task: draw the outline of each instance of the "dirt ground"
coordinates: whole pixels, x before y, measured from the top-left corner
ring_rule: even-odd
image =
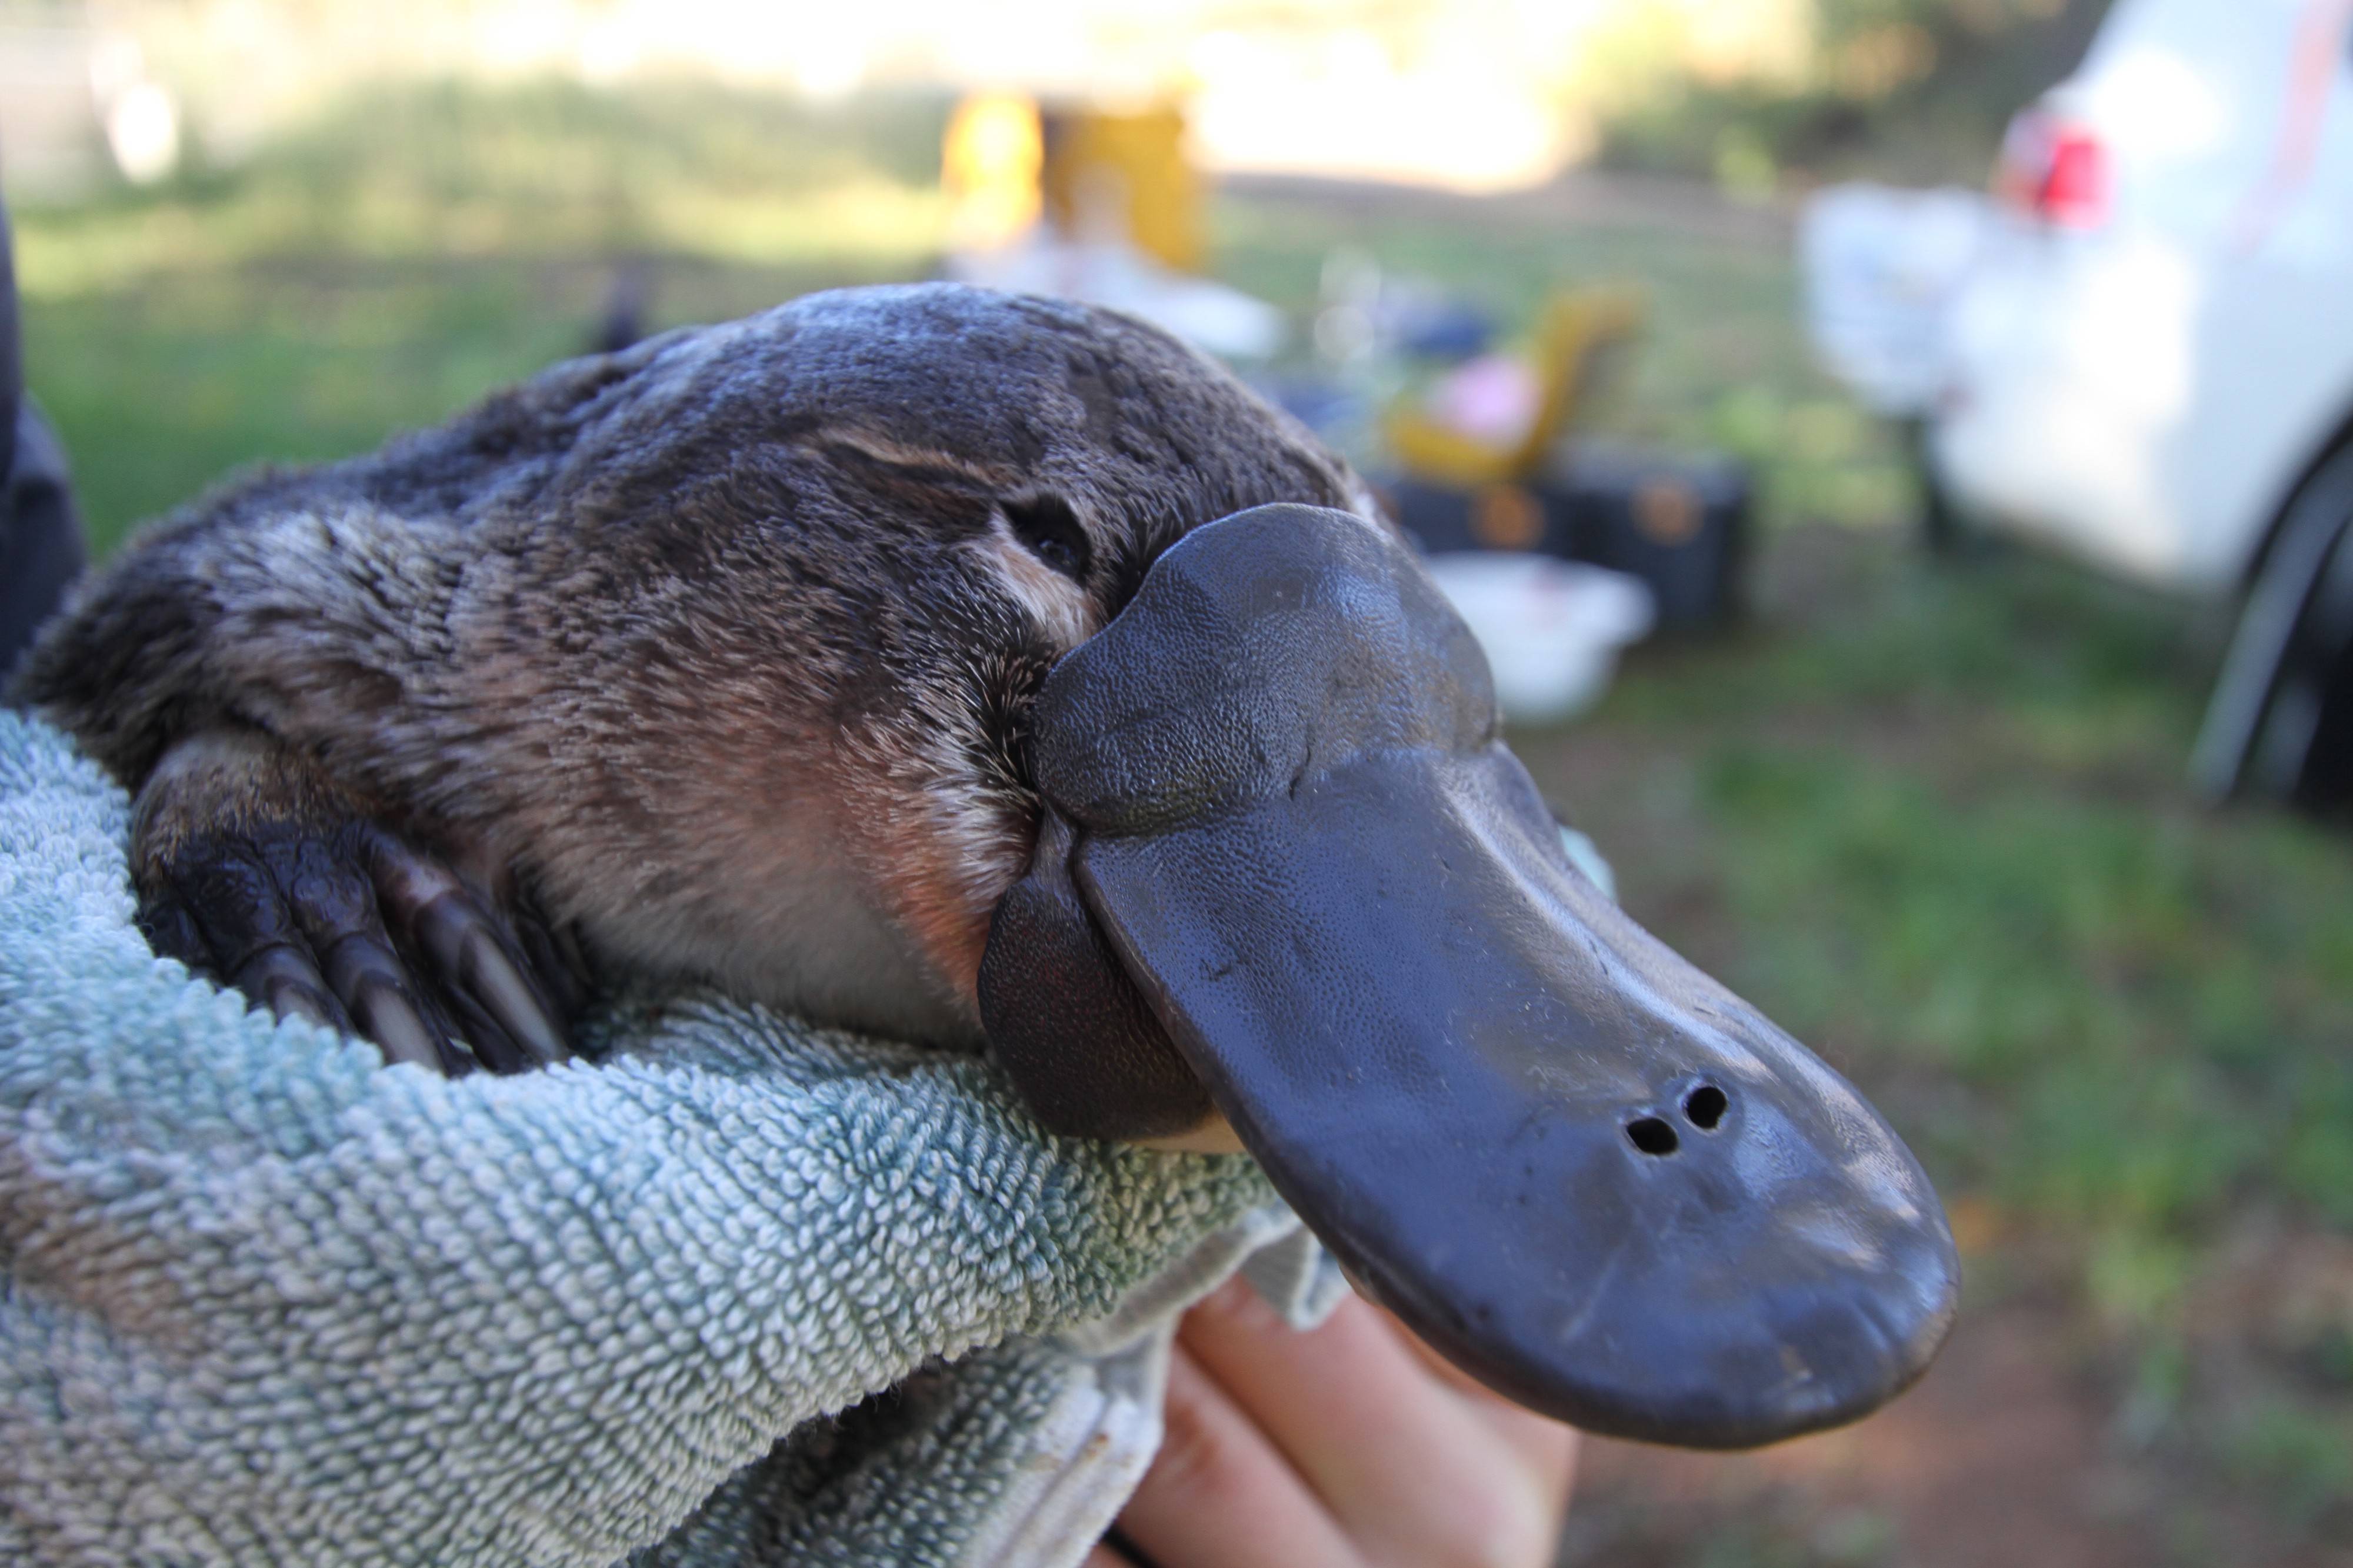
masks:
[[[2274,1521],[2225,1505],[2192,1534],[2169,1522],[2160,1494],[2173,1485],[2197,1485],[2159,1453],[2135,1452],[2119,1432],[2118,1400],[2090,1366],[2077,1313],[2056,1294],[2030,1292],[1967,1310],[1941,1358],[1914,1392],[1859,1426],[1744,1456],[1702,1456],[1597,1439],[1588,1442],[1561,1563],[1630,1568],[1675,1563],[1901,1563],[1918,1568],[2138,1568],[2159,1563],[2276,1564],[2283,1568],[2339,1568],[2353,1563],[2353,1542],[2334,1547],[2284,1540]]]
[[[1967,1312],[1940,1360],[1917,1389],[1883,1413],[1856,1426],[1740,1456],[1685,1454],[1596,1439],[1588,1445],[1562,1563],[1633,1568],[1692,1562],[1856,1563],[1898,1562],[1925,1568],[2134,1568],[2177,1560],[2151,1526],[2138,1491],[2150,1481],[2112,1454],[2105,1400],[2083,1374],[2065,1308],[2027,1298]]]

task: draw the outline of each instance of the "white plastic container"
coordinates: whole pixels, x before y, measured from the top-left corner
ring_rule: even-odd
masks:
[[[1648,634],[1656,617],[1649,586],[1631,575],[1545,555],[1514,552],[1449,552],[1430,557],[1427,563],[1434,578],[1480,641],[1493,669],[1498,703],[1506,719],[1537,723],[1565,718],[1588,707],[1606,689],[1620,649]]]

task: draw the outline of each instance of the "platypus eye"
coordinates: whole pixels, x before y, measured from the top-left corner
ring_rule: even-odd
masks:
[[[1059,496],[1046,494],[1024,499],[1004,500],[999,505],[1016,536],[1038,558],[1055,570],[1079,582],[1084,579],[1091,559],[1091,548],[1086,535],[1071,506]]]

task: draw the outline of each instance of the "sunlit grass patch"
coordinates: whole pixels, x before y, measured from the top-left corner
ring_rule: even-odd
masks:
[[[501,88],[453,84],[375,89],[265,146],[234,170],[191,174],[152,192],[114,192],[79,205],[16,214],[31,384],[66,436],[96,542],[106,549],[133,522],[187,500],[234,468],[258,461],[308,461],[370,448],[396,430],[441,419],[491,389],[588,347],[619,267],[641,267],[650,285],[649,325],[738,315],[820,286],[919,276],[934,265],[944,215],[932,168],[944,104],[928,98],[879,99],[821,115],[787,101],[697,84],[653,85],[617,94],[549,81]]]
[[[935,96],[880,97],[821,113],[785,99],[697,83],[653,84],[612,92],[550,79],[501,87],[456,82],[376,87],[273,140],[230,170],[192,173],[155,189],[19,215],[22,286],[39,298],[132,287],[160,274],[233,268],[272,258],[413,260],[504,257],[572,258],[652,253],[768,265],[847,260],[918,268],[938,251],[945,213],[936,183],[936,149],[946,104]]]

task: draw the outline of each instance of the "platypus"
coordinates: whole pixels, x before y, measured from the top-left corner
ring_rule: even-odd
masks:
[[[1070,304],[935,284],[833,292],[555,367],[448,423],[344,463],[255,475],[156,525],[126,548],[36,647],[23,691],[135,795],[133,873],[154,945],[272,1007],[366,1035],[396,1064],[512,1071],[563,1057],[576,973],[695,980],[820,1021],[995,1055],[1050,1130],[1181,1147],[1246,1146],[1364,1289],[1462,1367],[1521,1403],[1596,1430],[1698,1447],[1746,1446],[1855,1418],[1916,1379],[1950,1325],[1958,1270],[1941,1210],[1915,1160],[1851,1087],[1784,1033],[1637,926],[1569,863],[1538,791],[1503,742],[1482,656],[1351,468],[1217,365],[1132,319]]]

